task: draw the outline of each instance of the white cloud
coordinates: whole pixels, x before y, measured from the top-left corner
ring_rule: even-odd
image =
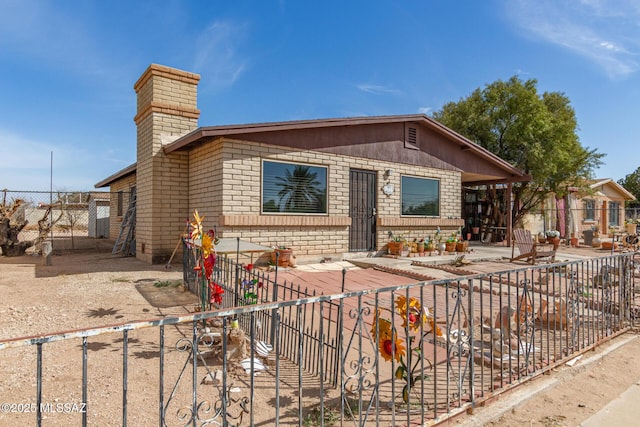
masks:
[[[196,54],[193,68],[203,76],[203,83],[217,87],[227,87],[232,85],[246,69],[248,60],[241,57],[238,52],[238,47],[246,37],[248,26],[237,22],[217,21],[207,27],[199,36],[196,42]]]
[[[380,85],[366,84],[358,84],[357,87],[360,90],[364,92],[377,95],[388,94],[397,94],[401,93],[399,90]]]
[[[41,142],[0,128],[0,155],[3,165],[0,169],[0,188],[14,190],[26,190],[43,191],[48,190],[51,184],[52,167],[53,165],[53,184],[55,189],[64,188],[78,190],[92,189],[95,182],[100,181],[94,177],[101,170],[111,166],[95,159],[96,155],[85,150],[54,142]],[[104,177],[109,176],[103,171]]]
[[[418,110],[419,113],[422,114],[428,115],[432,112],[432,108],[430,107],[419,107]]]
[[[50,154],[53,149],[52,145],[32,140],[28,138],[0,129],[0,159],[2,159],[3,169],[7,168],[16,169],[33,169],[44,168],[48,169],[50,166]]]
[[[568,49],[600,66],[610,78],[624,77],[639,70],[640,66],[637,55],[640,50],[640,27],[637,23],[640,18],[640,4],[633,0],[584,0],[580,2],[560,2],[553,0],[505,0],[509,20],[528,35]]]

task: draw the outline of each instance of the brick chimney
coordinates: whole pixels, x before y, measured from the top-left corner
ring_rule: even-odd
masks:
[[[136,257],[154,264],[167,262],[185,226],[185,222],[189,215],[189,176],[188,172],[189,162],[188,152],[181,152],[164,155],[163,146],[192,131],[197,129],[200,112],[197,108],[197,87],[200,75],[156,64],[151,64],[134,85],[137,96],[137,113],[134,119],[137,126],[137,158],[136,189],[137,193],[136,216]]]

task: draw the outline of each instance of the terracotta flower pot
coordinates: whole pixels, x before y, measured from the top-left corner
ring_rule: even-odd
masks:
[[[456,252],[466,252],[466,251],[468,247],[468,241],[458,241],[456,245]]]
[[[278,267],[287,267],[291,264],[292,248],[279,248],[274,250],[271,254],[271,258],[272,264],[276,265],[276,260],[277,258]]]
[[[396,255],[401,255],[404,248],[404,243],[402,242],[390,241],[388,244],[388,248],[389,254]]]

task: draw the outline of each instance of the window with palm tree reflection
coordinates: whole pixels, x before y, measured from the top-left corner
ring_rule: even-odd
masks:
[[[263,161],[262,174],[262,213],[327,214],[327,167],[271,161]]]

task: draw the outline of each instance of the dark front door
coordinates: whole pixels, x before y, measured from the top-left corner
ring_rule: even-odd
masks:
[[[350,214],[351,220],[349,250],[353,252],[356,251],[372,251],[376,249],[376,175],[375,172],[351,169],[350,172]]]

